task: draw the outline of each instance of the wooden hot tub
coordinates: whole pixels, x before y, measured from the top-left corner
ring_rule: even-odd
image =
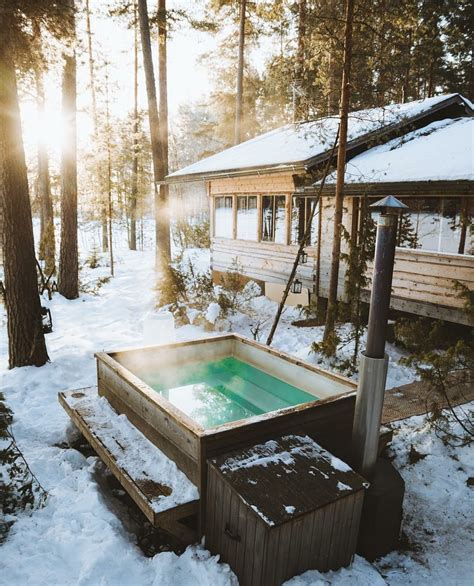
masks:
[[[213,337],[167,345],[97,354],[98,382],[99,395],[105,396],[117,412],[125,414],[138,429],[172,459],[198,488],[203,499],[206,486],[206,459],[285,433],[306,433],[339,457],[345,457],[349,446],[355,398],[356,385],[345,377],[331,373],[236,334],[226,334]],[[315,400],[207,428],[203,427],[144,381],[152,370],[158,372],[173,365],[178,370],[189,363],[221,359],[233,357],[309,394]]]

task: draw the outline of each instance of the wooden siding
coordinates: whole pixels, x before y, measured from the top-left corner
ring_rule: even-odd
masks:
[[[278,586],[288,579],[309,569],[316,569],[323,572],[350,564],[355,552],[362,506],[364,480],[350,469],[342,473],[331,465],[332,456],[307,439],[296,436],[275,438],[270,448],[266,444],[256,445],[210,460],[208,467],[207,520],[206,547],[230,564],[242,586]],[[271,464],[259,465],[258,459],[274,453],[292,453],[291,461],[276,458]],[[238,466],[238,462],[245,462],[250,459],[253,463],[252,467]],[[293,511],[285,510],[284,504],[293,506]],[[314,447],[311,452],[305,450],[311,443]],[[343,483],[346,488],[342,492],[339,483]]]
[[[282,193],[282,194],[294,192],[295,187],[292,175],[287,173],[277,173],[259,176],[240,177],[217,179],[210,181],[210,195],[241,194],[252,193],[275,194]]]
[[[297,252],[297,246],[271,243],[267,242],[258,242],[220,238],[213,238],[212,243],[212,269],[216,271],[227,272],[235,269],[235,260],[242,269],[242,273],[247,277],[257,280],[275,283],[283,283],[290,272]],[[308,263],[299,267],[298,276],[305,286],[312,291],[313,285],[313,277],[315,270],[315,248],[308,249]]]
[[[467,286],[470,290],[474,290],[474,256],[397,248],[396,252],[391,305],[392,309],[468,325],[467,318],[462,310],[463,302],[457,295],[453,285],[456,280]],[[219,272],[227,272],[233,269],[235,261],[241,266],[243,275],[251,279],[272,283],[284,284],[289,276],[297,251],[297,246],[262,242],[237,240],[222,238],[213,238],[211,248],[212,270]],[[328,294],[333,230],[333,198],[323,196],[321,210],[319,294],[326,298]],[[318,247],[307,247],[308,263],[299,267],[298,277],[310,292],[315,292],[317,279],[317,261]],[[343,223],[347,231],[351,231],[353,198],[345,198]],[[345,263],[341,262],[338,297],[344,300]],[[364,292],[364,299],[369,301],[370,289]],[[342,251],[347,253],[347,243],[342,241]],[[373,267],[370,263],[367,273],[370,279]]]
[[[298,249],[297,245],[290,245],[225,238],[213,238],[211,248],[211,266],[213,271],[220,272],[228,272],[235,269],[235,261],[241,266],[243,275],[254,280],[281,284],[285,283],[290,272]],[[327,296],[329,287],[329,278],[333,231],[332,224],[333,209],[332,198],[326,197],[322,199],[321,261],[319,290],[322,297]],[[308,255],[308,262],[298,268],[298,277],[310,292],[314,292],[317,275],[317,246],[306,247]],[[350,230],[352,219],[352,199],[345,201],[343,223],[346,229]],[[339,297],[344,296],[344,263],[342,262],[339,283]],[[342,241],[342,251],[347,253],[347,244]],[[288,217],[292,208],[288,205]],[[289,224],[287,230],[288,234],[290,230]]]
[[[450,254],[416,250],[410,250],[398,248],[396,254],[392,288],[395,296],[408,298],[417,301],[433,303],[437,303],[451,307],[459,308],[463,307],[463,300],[459,298],[453,288],[454,281],[459,281],[465,284],[470,290],[474,289],[474,257],[467,255]],[[370,274],[373,267],[369,267]]]

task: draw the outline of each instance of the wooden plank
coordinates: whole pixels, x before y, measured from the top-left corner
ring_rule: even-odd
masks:
[[[288,552],[291,541],[291,524],[287,523],[278,528],[279,536],[279,546],[277,559],[275,561],[275,584],[282,584],[288,577]]]
[[[292,174],[287,172],[282,174],[281,172],[262,175],[253,175],[245,177],[234,177],[214,179],[210,181],[211,185],[210,191],[213,196],[222,194],[245,193],[256,193],[270,191],[281,191],[293,193],[294,189],[294,183]]]
[[[418,285],[422,285],[433,286],[443,288],[448,291],[452,292],[454,288],[454,281],[459,281],[463,282],[467,285],[474,282],[474,266],[471,272],[469,271],[470,275],[469,279],[459,277],[455,272],[453,276],[447,275],[444,271],[440,271],[441,275],[426,275],[422,273],[418,273],[414,271],[410,272],[398,270],[395,270],[393,277],[401,282],[405,282],[414,283]]]
[[[140,481],[134,478],[123,466],[119,465],[116,459],[106,446],[101,436],[101,426],[94,427],[88,420],[90,416],[94,422],[94,414],[89,404],[85,409],[72,407],[70,398],[78,394],[84,395],[97,393],[96,387],[69,392],[62,392],[57,395],[60,403],[76,426],[94,450],[120,483],[142,512],[153,525],[160,527],[172,533],[181,539],[192,543],[196,541],[197,533],[178,523],[179,520],[197,513],[199,501],[195,500],[176,505],[172,504],[169,508],[158,512],[152,507],[150,498],[141,487]],[[163,484],[160,498],[166,499],[168,494],[172,494],[171,488]],[[113,420],[108,423],[107,433],[113,430]],[[160,487],[154,483],[153,492],[159,491]]]
[[[98,379],[99,393],[105,395],[112,392],[149,424],[165,436],[191,458],[197,460],[199,456],[199,429],[194,421],[178,410],[136,377],[109,357],[99,356]]]
[[[200,479],[198,462],[185,454],[182,450],[161,433],[154,427],[146,422],[143,417],[135,412],[131,408],[112,392],[108,391],[105,395],[107,399],[114,409],[119,413],[125,414],[132,424],[148,438],[151,442],[165,453],[168,457],[174,461],[177,465],[196,486],[200,487]]]
[[[300,573],[299,571],[300,567],[298,563],[302,546],[303,527],[304,521],[304,517],[298,517],[291,522],[292,536],[288,553],[288,560],[287,577],[289,578]]]
[[[403,259],[415,262],[443,265],[451,265],[460,267],[471,268],[474,263],[474,257],[471,255],[462,255],[455,253],[450,253],[416,249],[400,248],[396,248],[396,259]]]
[[[349,533],[349,537],[347,550],[348,554],[351,552],[355,552],[359,534],[360,523],[362,512],[364,496],[364,492],[361,491],[355,495],[355,499],[353,505],[353,511],[351,519],[351,524]],[[351,563],[353,555],[350,559],[345,560],[348,564]]]
[[[255,540],[258,521],[254,513],[248,509],[247,512],[247,520],[245,536],[243,536],[246,551],[245,560],[245,565],[241,581],[240,579],[241,586],[249,586],[253,584],[253,569],[255,550]]]
[[[246,535],[248,515],[249,517],[247,505],[243,502],[241,498],[236,495],[235,496],[238,508],[237,515],[237,532],[241,539],[238,545],[235,560],[235,570],[238,575],[242,575],[245,567],[247,557],[248,557],[246,545],[242,538]]]
[[[252,582],[252,586],[260,586],[265,583],[265,577],[263,574],[263,570],[265,566],[265,555],[267,542],[266,541],[266,533],[264,524],[259,520],[257,520],[255,531],[255,537],[253,551],[253,559]]]
[[[320,571],[325,572],[330,569],[328,564],[329,552],[331,543],[332,527],[334,519],[334,515],[335,503],[332,503],[324,508],[324,516],[322,528],[321,548],[319,552],[318,561]]]

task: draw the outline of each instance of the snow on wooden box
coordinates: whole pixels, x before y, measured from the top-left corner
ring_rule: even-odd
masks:
[[[219,553],[222,559],[230,565],[238,577],[241,586],[270,586],[282,584],[286,580],[309,569],[325,571],[349,565],[354,557],[366,482],[346,464],[325,450],[308,436],[284,435],[276,439],[211,459],[208,468],[207,518],[206,547],[213,553]]]

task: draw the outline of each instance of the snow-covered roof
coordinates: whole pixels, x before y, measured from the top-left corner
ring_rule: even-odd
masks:
[[[338,116],[330,116],[313,121],[289,124],[275,130],[263,134],[213,155],[168,175],[167,180],[173,182],[203,178],[230,173],[270,168],[274,171],[311,164],[313,160],[327,153],[331,148],[336,136],[339,120]],[[367,134],[408,122],[426,114],[427,112],[455,102],[461,103],[472,109],[474,105],[458,94],[449,94],[403,104],[396,104],[353,112],[349,115],[348,130],[348,141],[358,141]]]
[[[474,118],[462,118],[454,120],[447,119],[434,122],[427,126],[392,140],[382,145],[373,148],[351,159],[346,165],[345,183],[393,183],[402,182],[474,180]],[[327,184],[335,183],[337,173],[333,172],[326,180]]]

